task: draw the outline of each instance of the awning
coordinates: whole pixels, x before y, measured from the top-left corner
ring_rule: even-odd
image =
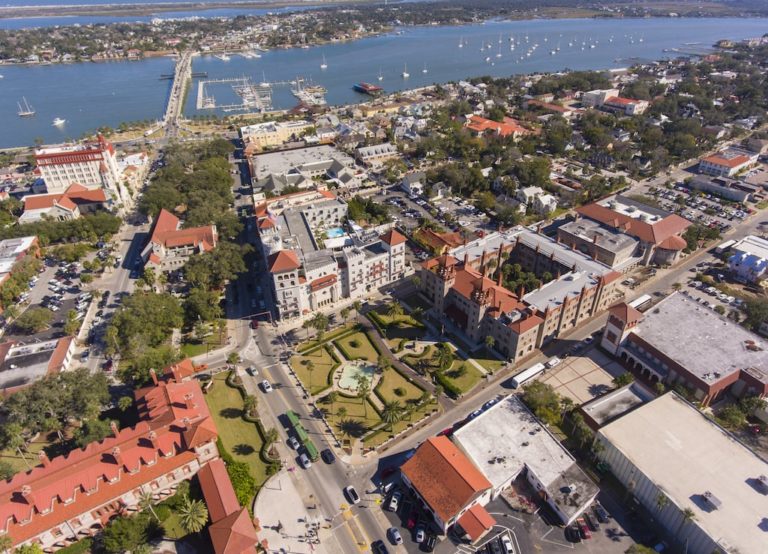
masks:
[[[487,512],[483,506],[475,504],[458,519],[457,523],[461,528],[470,538],[471,542],[475,542],[492,528],[496,524],[496,520]]]

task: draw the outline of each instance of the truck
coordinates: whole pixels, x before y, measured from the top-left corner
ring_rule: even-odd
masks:
[[[512,388],[516,389],[532,379],[547,369],[543,363],[537,363],[523,370],[513,377],[511,382]]]

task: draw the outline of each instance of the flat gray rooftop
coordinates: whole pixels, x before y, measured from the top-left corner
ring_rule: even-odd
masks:
[[[329,168],[334,159],[338,160],[347,165],[354,165],[354,159],[330,145],[321,145],[319,146],[271,152],[255,155],[253,160],[255,180],[260,180],[271,174],[285,174],[301,166],[327,163]]]
[[[294,238],[297,244],[303,252],[310,252],[316,249],[315,243],[312,234],[311,230],[302,213],[298,210],[293,209],[289,209],[284,211],[280,218],[284,224],[280,226],[281,233]]]
[[[610,392],[585,404],[581,408],[597,425],[601,427],[620,416],[655,398],[655,395],[638,382],[633,383]]]
[[[696,525],[700,527],[711,537],[728,546],[727,552],[754,553],[766,552],[766,536],[765,519],[768,515],[768,498],[755,483],[761,475],[768,475],[768,463],[753,452],[675,393],[670,392],[610,423],[599,432],[643,474],[665,492],[671,502],[680,509],[690,508],[694,511]],[[701,497],[708,490],[723,503],[716,509],[706,509]]]
[[[539,289],[526,294],[523,298],[524,301],[544,312],[548,306],[551,310],[563,304],[566,299],[578,297],[584,287],[590,289],[598,285],[598,276],[577,271],[568,273],[544,285]]]
[[[597,487],[578,466],[573,458],[547,430],[543,424],[526,408],[517,396],[509,395],[453,434],[453,439],[492,484],[495,490],[507,484],[519,475],[526,466],[546,488],[551,495],[557,498],[578,492],[578,496],[573,495],[575,507],[568,503],[560,506],[567,515],[574,512],[582,505],[591,501],[598,491]],[[567,486],[572,486],[571,492],[559,491]]]
[[[584,218],[563,225],[559,228],[573,236],[577,237],[590,242],[594,242],[597,246],[614,253],[620,252],[632,248],[639,242],[638,239],[610,228],[604,227],[597,222]]]
[[[674,293],[645,313],[642,321],[632,332],[706,382],[720,379],[729,374],[752,367],[768,375],[768,342],[730,320],[680,293]],[[747,347],[751,342],[757,345],[757,351]]]

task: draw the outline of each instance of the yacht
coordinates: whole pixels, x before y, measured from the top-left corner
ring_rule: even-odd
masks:
[[[404,70],[401,75],[404,79],[409,77],[410,75],[407,70],[407,64],[404,64]]]
[[[229,61],[230,59],[230,55],[229,57],[226,53],[222,53],[222,54],[215,56],[222,61]]]
[[[35,116],[36,112],[32,106],[28,102],[24,96],[22,102],[17,102],[18,109],[17,113],[19,117],[30,117]]]
[[[320,66],[321,69],[327,69],[328,66],[324,54],[322,57],[322,62]]]
[[[62,118],[56,117],[53,121],[52,125],[58,127],[63,126],[66,122],[66,120]]]

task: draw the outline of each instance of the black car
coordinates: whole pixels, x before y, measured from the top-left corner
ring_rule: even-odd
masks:
[[[566,539],[571,542],[578,543],[582,541],[581,532],[579,527],[577,523],[573,523],[573,524],[565,528],[565,533]]]
[[[433,534],[427,534],[425,541],[421,544],[421,549],[426,552],[433,552],[437,542],[437,537]]]
[[[597,531],[601,528],[600,527],[599,523],[596,518],[592,517],[589,513],[585,512],[584,515],[584,519],[585,519],[588,526],[592,531]]]
[[[502,548],[498,540],[499,539],[493,539],[489,544],[489,551],[493,554],[501,554],[503,553]]]
[[[593,510],[597,519],[600,523],[606,523],[610,520],[608,514],[604,508],[598,503],[596,503],[593,508]]]
[[[373,554],[389,554],[389,551],[385,544],[382,540],[378,540],[371,544]]]
[[[324,449],[321,453],[321,457],[326,464],[331,464],[335,462],[335,457],[334,455],[330,449]]]

